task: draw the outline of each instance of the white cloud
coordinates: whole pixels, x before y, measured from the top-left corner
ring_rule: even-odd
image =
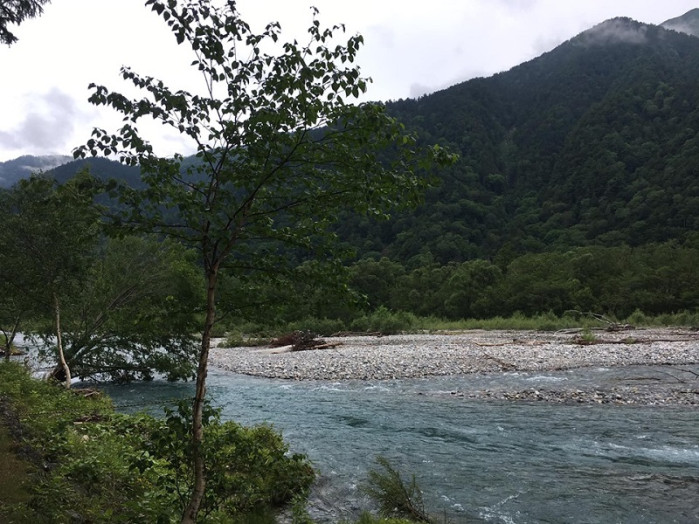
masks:
[[[76,127],[87,119],[87,115],[80,107],[72,96],[55,87],[44,93],[27,93],[22,98],[22,119],[7,131],[0,131],[0,148],[10,150],[25,150],[31,148],[38,151],[42,154],[58,151],[65,151],[68,144],[67,140],[71,137]]]

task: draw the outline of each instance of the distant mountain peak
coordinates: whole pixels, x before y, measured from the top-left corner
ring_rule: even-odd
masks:
[[[668,20],[662,23],[661,26],[666,29],[688,34],[692,36],[699,37],[699,7],[691,10],[679,17]]]
[[[67,163],[73,160],[72,156],[60,155],[54,154],[56,155],[45,155],[39,156],[27,155],[21,156],[10,162],[16,163],[18,167],[30,171],[35,171],[37,168],[42,169],[51,169]]]
[[[27,178],[33,173],[41,171],[47,171],[68,163],[72,161],[73,157],[62,155],[48,155],[40,156],[24,155],[12,160],[4,162],[0,162],[0,187],[9,187],[22,178]]]
[[[615,43],[646,44],[648,40],[648,32],[649,26],[636,21],[630,18],[622,17],[618,17],[603,22],[583,32],[574,39],[576,44],[589,46],[596,45],[605,45]]]

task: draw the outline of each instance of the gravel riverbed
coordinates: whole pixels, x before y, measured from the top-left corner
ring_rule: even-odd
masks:
[[[290,348],[230,347],[217,346],[211,349],[210,364],[235,373],[263,377],[293,380],[380,380],[510,372],[541,372],[593,367],[618,367],[651,366],[658,371],[657,376],[646,377],[642,380],[629,376],[629,381],[620,380],[613,386],[582,389],[567,389],[562,385],[547,389],[455,391],[449,394],[456,397],[519,401],[542,401],[568,403],[661,404],[699,406],[699,332],[685,329],[635,329],[612,332],[594,331],[586,338],[575,332],[494,331],[476,330],[458,333],[369,336],[324,337],[329,348],[291,352]]]

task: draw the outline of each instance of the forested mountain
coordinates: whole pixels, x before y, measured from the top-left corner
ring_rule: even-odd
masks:
[[[695,239],[699,230],[699,38],[622,18],[609,20],[583,33],[538,58],[490,78],[477,78],[416,100],[400,100],[390,104],[390,110],[429,141],[444,143],[461,154],[460,163],[441,175],[441,185],[427,194],[426,204],[416,212],[401,216],[387,224],[374,224],[359,218],[345,221],[340,234],[365,251],[375,251],[403,261],[419,255],[417,264],[431,258],[440,263],[488,256],[509,259],[517,254],[586,245],[637,245],[658,241]]]
[[[25,155],[9,161],[4,162],[0,162],[0,188],[5,187],[9,187],[22,178],[26,178],[31,174],[38,171],[46,171],[71,161],[71,157],[59,155],[43,156],[35,156]]]
[[[140,178],[140,169],[136,167],[123,165],[118,162],[104,158],[98,157],[71,161],[56,168],[51,171],[51,175],[57,180],[62,183],[71,178],[76,173],[82,170],[87,170],[96,177],[103,180],[108,180],[112,178],[124,181],[132,187],[138,187],[142,185]]]
[[[689,34],[695,36],[699,36],[699,8],[692,10],[680,17],[671,19],[661,24],[662,27],[672,30]]]
[[[632,246],[671,240],[699,245],[699,38],[684,33],[699,32],[699,10],[694,10],[661,26],[642,24],[626,18],[612,19],[596,26],[535,59],[488,78],[477,78],[421,98],[389,102],[388,110],[418,132],[423,141],[442,143],[462,155],[456,166],[438,174],[439,184],[427,193],[425,204],[415,211],[397,215],[390,221],[376,223],[362,217],[346,217],[338,230],[339,236],[358,248],[358,257],[386,256],[412,267],[433,261],[442,264],[488,257],[503,266],[519,254],[568,249],[585,245]],[[138,171],[103,160],[89,160],[92,172],[101,177],[115,176],[137,181]],[[85,164],[71,162],[55,171],[59,178],[65,178]]]

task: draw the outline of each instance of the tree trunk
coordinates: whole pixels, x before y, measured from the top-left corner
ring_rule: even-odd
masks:
[[[202,339],[197,372],[195,394],[192,415],[192,439],[193,451],[194,485],[189,503],[183,514],[181,524],[192,524],[196,523],[198,512],[205,493],[206,478],[203,451],[203,410],[205,399],[209,349],[216,311],[215,300],[217,277],[217,269],[215,268],[207,273],[207,300],[205,324]]]
[[[65,375],[65,385],[66,389],[69,389],[71,385],[71,375],[69,367],[66,360],[63,348],[60,315],[60,306],[58,296],[55,292],[54,295],[54,308],[57,344],[57,350],[60,363]]]
[[[10,334],[5,333],[5,339],[4,356],[6,361],[9,361],[12,354],[12,349],[15,337],[19,329],[20,321],[20,316],[17,316],[14,323]]]

